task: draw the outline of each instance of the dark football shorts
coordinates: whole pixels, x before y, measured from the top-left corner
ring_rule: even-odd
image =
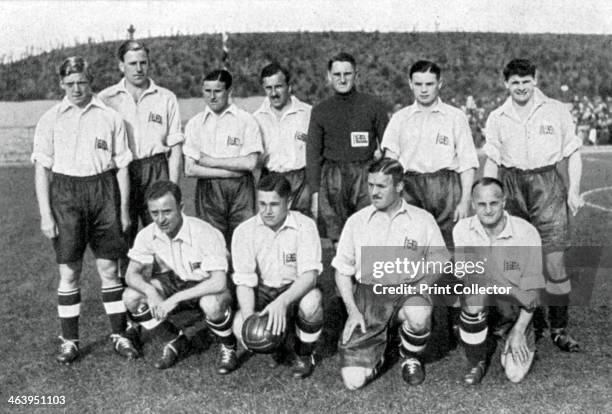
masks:
[[[511,215],[515,215],[528,221],[536,227],[540,235],[544,254],[559,251],[565,251],[568,247],[568,233],[567,192],[561,176],[556,169],[554,164],[547,167],[531,170],[522,170],[515,168],[501,167],[499,177],[505,188],[506,196],[506,203],[505,208]]]
[[[253,177],[249,172],[241,177],[235,178],[220,178],[198,179],[195,196],[195,203],[196,215],[210,224],[221,232],[224,236],[227,247],[231,246],[231,237],[236,227],[244,221],[252,217],[255,213],[255,193]]]
[[[152,222],[145,198],[145,193],[152,184],[158,181],[169,179],[167,158],[165,153],[161,153],[148,158],[134,160],[129,164],[130,194],[129,210],[130,214],[131,224],[126,234],[129,245],[133,245],[134,240],[137,234],[139,226],[139,218],[144,227]]]
[[[355,366],[373,369],[383,357],[388,340],[388,330],[400,324],[397,315],[401,308],[405,306],[432,306],[432,298],[427,295],[384,295],[374,294],[373,285],[357,283],[355,287],[354,296],[357,307],[364,317],[367,332],[363,334],[360,328],[356,327],[347,343],[342,343],[342,336],[339,341],[339,351],[341,358],[341,367]]]
[[[166,299],[176,293],[190,288],[200,283],[197,281],[186,281],[177,276],[173,271],[166,272],[152,275],[152,280],[156,280],[160,283],[162,290],[162,295]],[[178,312],[182,310],[194,310],[192,309],[200,310],[199,302],[199,298],[195,298],[187,301],[180,302],[173,312]]]
[[[301,212],[303,215],[311,216],[310,205],[310,197],[305,177],[305,169],[299,169],[301,170],[296,170],[278,173],[286,178],[291,185],[291,191],[292,203],[289,209]],[[270,174],[270,171],[264,168],[262,171],[262,178]]]
[[[521,308],[518,303],[511,298],[506,296],[492,295],[492,302],[489,308],[489,324],[492,329],[492,334],[501,341],[502,352],[503,351],[508,334],[516,322],[519,316]],[[527,346],[530,351],[535,351],[536,347],[535,342],[535,335],[532,318],[526,329]]]
[[[445,169],[432,173],[418,173],[406,171],[403,178],[404,186],[404,199],[410,204],[423,209],[433,215],[441,231],[447,247],[453,248],[452,231],[455,224],[453,220],[454,212],[461,199],[462,191],[459,175],[457,172]]]
[[[353,214],[370,204],[367,180],[369,166],[372,161],[344,162],[339,162],[325,159],[321,171],[321,182],[319,196],[319,214],[323,223],[326,236],[334,242],[338,241],[343,227],[347,219]]]
[[[56,254],[57,263],[64,264],[81,260],[88,244],[96,258],[115,260],[126,256],[128,248],[121,229],[120,212],[120,195],[114,169],[98,175],[83,177],[77,177],[54,173],[50,188],[50,200],[52,212],[58,228],[58,237],[53,239],[53,244]]]

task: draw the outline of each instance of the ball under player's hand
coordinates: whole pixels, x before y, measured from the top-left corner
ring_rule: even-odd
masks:
[[[266,328],[266,330],[270,331],[273,335],[281,335],[285,330],[286,326],[286,322],[287,304],[280,297],[275,300],[269,304],[262,310],[261,314],[268,314],[268,322]]]
[[[52,239],[58,236],[58,231],[56,223],[53,217],[42,217],[41,220],[41,230],[45,237]]]

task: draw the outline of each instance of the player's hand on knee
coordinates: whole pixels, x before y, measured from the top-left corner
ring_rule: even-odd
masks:
[[[269,304],[262,310],[261,314],[268,314],[268,322],[266,328],[270,332],[275,335],[281,335],[285,331],[286,325],[286,321],[287,305],[280,297],[275,300]]]
[[[350,339],[356,327],[360,328],[362,333],[366,334],[366,327],[364,318],[360,311],[355,311],[353,312],[349,312],[348,316],[343,332],[342,338],[342,342],[345,343]]]
[[[44,236],[50,239],[52,239],[58,236],[58,231],[56,223],[53,217],[49,216],[47,217],[41,217],[41,230]]]
[[[570,191],[569,193],[568,191],[568,198],[567,200],[568,206],[572,215],[574,216],[578,213],[579,209],[583,207],[585,203],[584,199],[583,199],[582,195],[574,191]]]

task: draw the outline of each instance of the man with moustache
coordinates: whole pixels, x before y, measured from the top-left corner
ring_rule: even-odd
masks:
[[[132,159],[122,118],[93,95],[91,84],[93,78],[90,67],[82,57],[66,58],[59,68],[60,86],[65,92],[64,99],[45,113],[38,123],[35,131],[33,151],[31,159],[35,164],[35,185],[41,220],[41,230],[46,237],[52,240],[60,275],[58,290],[58,312],[62,331],[60,353],[55,357],[59,363],[70,364],[79,357],[79,320],[81,304],[80,281],[85,250],[89,245],[95,257],[97,270],[101,280],[103,304],[111,325],[111,339],[116,352],[129,359],[136,358],[138,354],[130,340],[125,336],[126,322],[126,310],[121,299],[124,288],[118,274],[118,260],[126,255],[127,249],[123,234],[130,225],[128,206],[129,192],[128,165]]]
[[[546,286],[546,293],[543,302],[549,305],[548,312],[551,339],[562,351],[575,352],[579,350],[579,343],[567,333],[569,296],[572,287],[564,265],[564,252],[569,247],[568,210],[575,216],[584,203],[580,191],[582,164],[579,150],[582,143],[575,133],[575,126],[569,110],[565,105],[544,95],[537,87],[536,65],[525,59],[514,59],[507,64],[503,71],[506,86],[510,95],[504,104],[489,114],[485,129],[486,143],[483,149],[487,157],[484,169],[484,176],[497,177],[503,183],[507,196],[506,207],[509,213],[528,220],[537,228],[542,240]],[[567,158],[568,185],[567,189],[556,166]],[[537,336],[541,335],[546,323],[543,316],[536,313],[535,319]]]
[[[131,246],[137,233],[140,220],[144,227],[152,222],[149,215],[144,197],[146,190],[156,181],[169,179],[177,184],[180,180],[182,157],[181,145],[184,140],[177,98],[172,92],[156,84],[147,76],[150,67],[149,50],[142,41],[128,40],[119,45],[117,54],[119,69],[124,76],[120,82],[103,90],[98,96],[106,105],[116,110],[124,118],[130,149],[135,157],[129,166],[130,190],[130,213],[131,225],[127,233],[128,241]]]
[[[358,75],[356,61],[350,54],[342,52],[334,56],[328,61],[327,76],[335,95],[324,100],[313,107],[308,132],[306,168],[307,181],[311,195],[311,209],[313,217],[318,218],[320,213],[327,237],[336,245],[345,222],[350,215],[368,205],[367,170],[376,153],[380,156],[379,145],[388,121],[387,112],[383,103],[374,96],[358,92],[355,85]]]
[[[456,249],[456,260],[484,261],[486,271],[483,275],[474,274],[466,277],[465,284],[492,285],[510,287],[510,294],[493,296],[477,295],[462,297],[462,309],[459,321],[459,337],[465,351],[468,362],[468,368],[463,381],[468,385],[475,385],[481,382],[487,368],[488,351],[487,342],[489,318],[493,327],[493,333],[502,340],[501,362],[507,378],[514,383],[521,382],[529,370],[535,354],[535,339],[532,319],[539,297],[539,292],[545,285],[542,269],[541,239],[536,228],[527,221],[505,212],[506,198],[503,184],[495,178],[486,177],[474,183],[472,190],[472,203],[476,215],[459,221],[452,232]]]
[[[390,328],[399,325],[402,377],[410,385],[418,385],[424,381],[425,375],[422,357],[431,333],[432,321],[432,301],[429,295],[376,294],[372,269],[362,268],[362,254],[368,254],[368,246],[396,246],[415,262],[422,260],[433,263],[445,263],[449,258],[440,230],[431,214],[404,201],[401,195],[403,188],[403,166],[396,160],[385,158],[375,162],[369,167],[367,180],[371,204],[350,217],[343,228],[332,265],[336,270],[336,284],[347,310],[348,316],[339,345],[342,368],[341,373],[345,386],[351,390],[361,388],[376,377],[383,363]],[[419,293],[421,285],[430,284],[438,275],[421,274],[396,276],[390,273],[388,283],[395,285],[411,284]],[[376,279],[377,284],[386,280]]]
[[[311,111],[311,106],[301,101],[292,94],[289,70],[277,63],[272,63],[262,68],[261,79],[266,97],[260,108],[253,114],[261,129],[264,146],[264,151],[261,161],[263,167],[262,178],[271,172],[276,172],[284,176],[291,183],[291,210],[295,210],[310,216],[310,198],[305,175],[307,134]]]
[[[263,152],[261,133],[257,122],[251,114],[239,108],[230,101],[232,82],[232,75],[227,70],[214,70],[206,75],[203,82],[203,93],[206,104],[206,109],[192,118],[185,127],[185,142],[183,150],[185,155],[185,175],[198,178],[195,197],[196,214],[222,232],[228,246],[231,241],[231,235],[238,225],[252,216],[254,212],[254,182],[252,171],[256,168],[259,154]]]

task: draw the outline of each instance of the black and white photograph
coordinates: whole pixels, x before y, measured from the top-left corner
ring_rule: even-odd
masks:
[[[552,413],[612,413],[612,4],[606,0],[461,0],[92,0],[0,0],[0,402],[1,413]]]

